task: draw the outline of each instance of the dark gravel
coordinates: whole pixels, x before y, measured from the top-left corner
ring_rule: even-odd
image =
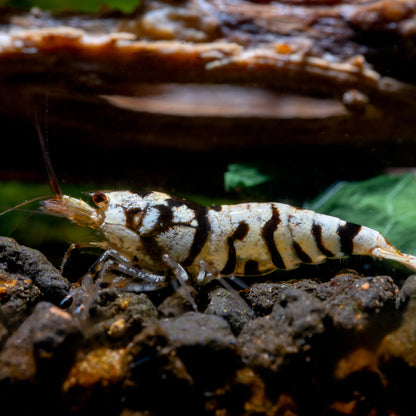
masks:
[[[338,274],[324,282],[308,279],[280,282],[262,281],[239,293],[215,284],[199,287],[189,287],[189,294],[182,289],[143,293],[124,292],[113,287],[97,288],[77,299],[77,307],[60,308],[59,303],[69,293],[70,285],[41,254],[10,239],[0,238],[0,395],[3,409],[10,409],[16,414],[39,412],[46,415],[78,415],[102,413],[108,415],[166,415],[179,412],[183,415],[406,415],[413,406],[411,377],[415,375],[416,349],[416,276],[410,276],[400,290],[390,276],[363,276],[351,271]],[[188,296],[194,297],[198,311],[193,310]]]

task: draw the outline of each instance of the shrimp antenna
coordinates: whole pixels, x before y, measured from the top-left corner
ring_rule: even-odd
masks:
[[[41,147],[43,157],[50,184],[53,192],[58,199],[62,199],[63,195],[59,185],[57,177],[50,158],[48,147],[39,122],[38,113],[36,113],[35,118],[36,128]]]
[[[51,161],[46,141],[41,129],[39,120],[38,113],[35,113],[35,123],[41,147],[43,157],[52,190],[56,198],[61,199],[63,194],[59,186],[58,180]],[[33,202],[50,198],[49,194],[48,196],[42,196],[31,199],[23,202],[19,204],[4,211],[0,212],[0,216],[12,211],[16,210],[24,206]]]
[[[23,202],[17,205],[7,209],[4,211],[0,212],[0,216],[12,211],[16,210],[20,208],[33,202],[42,200],[50,198],[50,195],[46,196],[42,196],[31,199]]]

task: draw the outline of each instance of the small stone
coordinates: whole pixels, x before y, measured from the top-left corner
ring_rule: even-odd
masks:
[[[74,364],[71,368],[67,377],[63,384],[63,391],[67,396],[74,396],[72,400],[76,400],[77,392],[83,391],[83,399],[85,399],[93,394],[98,394],[98,389],[102,395],[108,390],[112,388],[121,381],[122,376],[121,365],[125,352],[124,348],[118,349],[113,349],[104,347],[92,350]]]
[[[166,317],[170,317],[177,316],[194,309],[188,299],[190,295],[194,300],[197,294],[197,290],[191,286],[187,284],[186,288],[182,287],[182,286],[177,290],[170,296],[165,299],[158,307],[158,311],[162,313]],[[187,289],[188,294],[184,293]]]
[[[391,378],[402,377],[398,369],[405,370],[412,373],[416,371],[416,295],[414,292],[410,297],[399,327],[385,336],[380,346],[378,353],[381,364],[387,373],[391,373]],[[410,291],[406,296],[409,296]]]
[[[332,319],[335,327],[341,329],[360,331],[371,326],[376,327],[375,321],[377,321],[377,326],[381,325],[385,326],[385,331],[392,324],[392,320],[399,317],[396,310],[396,302],[399,291],[398,287],[394,283],[391,277],[387,276],[363,277],[353,273],[344,273],[336,276],[328,282],[319,284],[316,290],[316,296],[323,300],[327,306],[328,314]]]
[[[165,330],[172,345],[177,348],[188,347],[207,347],[216,350],[228,349],[231,345],[233,349],[235,345],[235,339],[226,320],[218,316],[201,314],[196,312],[189,312],[178,317],[162,320],[161,325]]]
[[[57,304],[67,295],[70,289],[70,284],[50,262],[46,258],[43,254],[36,250],[18,244],[15,240],[5,237],[0,237],[0,263],[4,272],[23,276],[32,280],[34,285],[39,289],[41,299],[47,301]]]
[[[361,348],[354,349],[338,360],[335,365],[333,373],[334,373],[334,379],[338,381],[346,379],[349,376],[355,373],[358,374],[364,371],[370,371],[377,374],[378,370],[377,365],[377,357],[374,350],[372,349],[360,347]]]
[[[172,409],[172,400],[181,400],[181,397],[185,396],[184,400],[190,400],[189,394],[194,382],[173,346],[169,344],[166,331],[159,325],[154,325],[146,328],[130,342],[123,360],[124,390],[127,405],[133,408],[144,409],[165,409],[163,414]]]
[[[236,334],[240,333],[245,324],[255,316],[251,309],[244,300],[237,292],[230,292],[224,288],[217,288],[209,293],[210,302],[204,312],[206,314],[211,314],[220,316],[227,320],[233,331]]]
[[[0,272],[0,322],[10,331],[14,330],[29,316],[37,302],[39,302],[41,293],[37,286],[34,283],[32,279],[19,274]]]
[[[324,319],[326,315],[326,309],[324,304],[312,295],[298,289],[288,289],[281,294],[280,302],[275,305],[270,315],[252,320],[244,327],[238,339],[242,352],[243,361],[251,366],[260,367],[275,372],[292,356],[299,354],[307,354],[311,347],[311,342],[325,331]]]
[[[129,292],[124,293],[120,293],[114,288],[101,289],[96,296],[90,303],[86,321],[83,326],[85,336],[89,338],[94,338],[101,342],[109,339],[128,340],[147,326],[155,323],[158,318],[157,310],[146,294],[142,293],[138,294]]]
[[[162,328],[166,331],[169,342],[175,349],[179,357],[185,365],[188,372],[192,377],[196,383],[211,388],[220,384],[231,374],[238,360],[236,348],[236,340],[226,320],[221,317],[213,315],[209,315],[193,312],[189,312],[177,317],[166,319],[161,321]]]
[[[0,381],[4,382],[13,383],[20,381],[27,381],[31,382],[48,377],[52,379],[64,373],[71,360],[71,356],[74,352],[74,343],[80,336],[79,324],[73,317],[52,304],[45,302],[39,302],[33,312],[9,338],[0,354]]]
[[[405,304],[411,298],[416,295],[416,274],[411,274],[406,280],[402,286],[399,293],[398,299],[401,304]]]
[[[272,283],[255,283],[249,288],[243,296],[251,305],[253,309],[258,315],[263,316],[269,314],[272,310],[274,304],[278,302],[282,292],[290,288],[301,289],[309,293],[313,293],[319,283],[309,279],[301,279],[302,280]]]

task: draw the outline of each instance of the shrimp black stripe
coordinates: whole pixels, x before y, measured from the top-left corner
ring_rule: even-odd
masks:
[[[293,247],[296,253],[296,254],[303,263],[312,263],[313,261],[311,257],[304,251],[300,244],[293,240]]]
[[[332,258],[330,257],[335,257],[335,254],[326,248],[322,240],[322,225],[318,224],[314,221],[313,222],[311,232],[320,251],[327,257]]]
[[[199,207],[194,210],[196,220],[198,225],[191,246],[190,246],[188,255],[183,262],[184,267],[190,266],[201,251],[206,242],[207,241],[210,229],[210,224],[207,217],[208,208],[204,207]]]
[[[340,238],[341,248],[342,252],[346,254],[352,254],[354,250],[354,245],[353,241],[355,236],[358,234],[361,229],[361,226],[357,224],[349,222],[347,222],[343,225],[339,226],[337,232]]]
[[[243,240],[249,231],[249,227],[247,223],[241,222],[238,226],[234,233],[227,239],[228,249],[228,259],[225,267],[221,270],[221,274],[226,275],[232,274],[235,269],[237,258],[236,254],[236,250],[234,246],[234,240]]]
[[[277,269],[285,269],[285,265],[283,260],[277,248],[276,244],[274,240],[274,233],[278,227],[280,222],[280,218],[278,209],[272,204],[272,215],[270,219],[264,224],[262,231],[262,236],[265,241],[271,257],[272,262]]]

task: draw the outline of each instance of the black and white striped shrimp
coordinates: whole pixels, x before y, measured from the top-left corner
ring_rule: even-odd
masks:
[[[142,279],[151,289],[165,285],[167,272],[172,270],[182,284],[190,275],[199,285],[213,277],[264,275],[279,269],[290,270],[298,267],[301,263],[318,264],[329,258],[340,258],[351,255],[365,255],[383,259],[395,260],[416,272],[416,256],[402,253],[388,242],[378,231],[330,216],[280,203],[250,203],[204,207],[180,198],[176,198],[160,192],[100,191],[91,194],[95,208],[82,200],[63,194],[60,189],[37,118],[36,125],[50,184],[55,196],[42,202],[42,208],[46,213],[67,218],[77,224],[101,231],[104,241],[72,245],[64,258],[65,263],[73,247],[87,246],[101,247],[104,251],[92,271],[102,274],[109,269],[118,269],[128,276]]]
[[[318,264],[329,258],[339,258],[351,255],[366,255],[378,258],[394,260],[416,271],[416,257],[402,253],[392,245],[376,230],[326,215],[280,203],[251,203],[205,207],[160,192],[137,193],[127,191],[101,192],[93,193],[92,198],[95,208],[83,201],[66,195],[60,195],[42,202],[42,209],[50,214],[65,217],[82,226],[87,226],[101,231],[105,241],[95,244],[104,249],[103,262],[111,257],[116,258],[118,267],[129,275],[141,277],[157,284],[164,281],[164,276],[169,268],[186,280],[189,273],[197,283],[203,283],[208,277],[263,275],[278,269],[291,270],[303,263]],[[143,269],[151,272],[148,277],[142,273]]]

